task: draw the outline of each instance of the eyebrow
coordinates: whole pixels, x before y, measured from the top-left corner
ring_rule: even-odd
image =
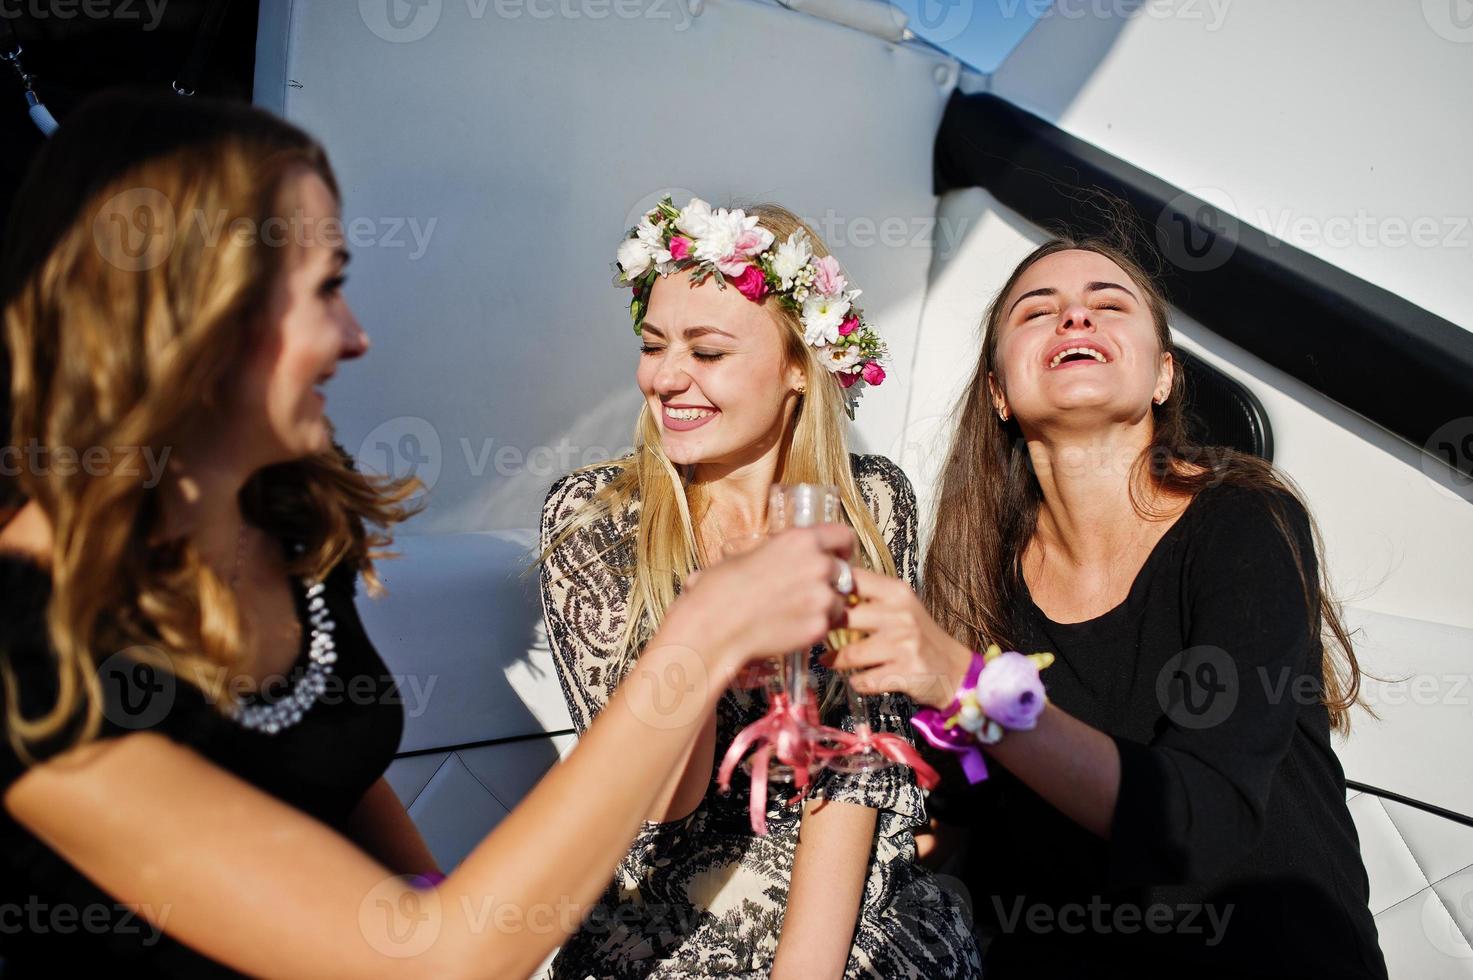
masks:
[[[1116,289],[1124,292],[1133,299],[1138,299],[1131,290],[1121,284],[1103,281],[1094,281],[1086,284],[1085,292],[1090,292],[1108,289]],[[1058,291],[1051,287],[1043,287],[1028,292],[1019,297],[1009,309],[1009,316],[1015,310],[1018,304],[1029,298],[1040,296],[1056,296]]]
[[[690,340],[709,334],[716,334],[734,340],[738,339],[733,335],[711,325],[697,325],[685,329],[684,334],[685,339]],[[663,339],[666,335],[655,325],[645,321],[641,329],[651,331]]]

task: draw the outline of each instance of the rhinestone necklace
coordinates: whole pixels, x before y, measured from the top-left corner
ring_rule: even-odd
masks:
[[[328,676],[332,673],[337,657],[334,636],[335,624],[326,605],[324,583],[315,580],[304,590],[311,624],[309,647],[309,661],[306,671],[288,695],[271,704],[251,704],[239,695],[232,693],[233,701],[228,708],[228,715],[239,725],[250,730],[275,734],[300,722],[305,712],[312,707],[325,690]]]

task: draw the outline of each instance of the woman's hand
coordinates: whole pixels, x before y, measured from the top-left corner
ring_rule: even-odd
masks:
[[[846,604],[835,588],[841,566],[852,554],[855,539],[848,526],[834,524],[785,531],[745,554],[732,557],[687,579],[681,597],[671,606],[658,636],[661,643],[683,642],[715,658],[732,673],[750,661],[807,648],[822,640],[830,628],[844,621]]]
[[[972,652],[950,636],[933,620],[913,590],[903,581],[858,568],[853,571],[860,604],[849,610],[847,628],[868,634],[862,639],[826,656],[826,664],[835,670],[851,672],[850,683],[859,694],[874,694],[889,691],[904,693],[918,704],[944,708],[950,704],[971,663]]]

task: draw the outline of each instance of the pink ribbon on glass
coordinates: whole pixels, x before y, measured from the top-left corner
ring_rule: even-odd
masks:
[[[753,746],[749,811],[753,831],[760,836],[767,833],[766,814],[768,767],[773,758],[793,769],[794,782],[798,792],[789,803],[802,799],[810,781],[810,767],[821,759],[820,748],[804,730],[818,725],[817,707],[809,693],[801,703],[794,703],[786,691],[774,691],[769,696],[769,710],[763,718],[745,727],[734,739],[724,757],[718,773],[718,785],[723,792],[729,791],[731,778],[736,766]]]
[[[804,797],[811,781],[810,768],[829,759],[875,750],[894,761],[911,767],[916,773],[917,782],[925,789],[932,789],[940,783],[939,775],[904,737],[887,732],[858,734],[819,724],[817,706],[810,691],[806,692],[803,704],[795,704],[785,690],[770,693],[768,714],[740,731],[726,752],[718,773],[718,786],[723,792],[729,791],[731,778],[738,763],[752,749],[752,758],[749,815],[753,832],[760,836],[768,833],[766,818],[768,767],[774,759],[792,768],[797,792],[787,802],[793,806]]]
[[[836,747],[820,747],[819,752],[824,759],[863,754],[871,750],[877,751],[893,761],[909,767],[915,771],[918,784],[926,790],[934,789],[940,783],[940,776],[924,759],[913,745],[906,739],[896,734],[885,732],[871,732],[867,734],[857,734],[834,728],[825,728],[822,736]]]

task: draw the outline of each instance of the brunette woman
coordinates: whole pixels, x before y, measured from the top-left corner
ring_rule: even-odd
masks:
[[[817,640],[843,609],[834,582],[853,535],[837,526],[792,533],[718,569],[672,606],[640,667],[572,754],[445,879],[383,777],[404,720],[394,686],[354,610],[357,579],[376,585],[373,561],[413,487],[365,478],[333,447],[322,387],[340,366],[368,351],[368,338],[345,301],[338,187],[323,150],[297,129],[251,108],[188,99],[114,96],[77,111],[43,150],[19,195],[4,261],[4,314],[13,410],[10,445],[24,461],[0,537],[0,670],[5,688],[0,750],[0,887],[6,907],[25,910],[26,928],[5,936],[6,975],[291,976],[526,976],[578,921],[560,911],[597,895],[728,680],[746,661]],[[670,671],[711,683],[669,687]],[[597,810],[579,804],[590,788],[601,797]]]
[[[1330,733],[1347,730],[1359,680],[1353,650],[1323,581],[1316,535],[1306,506],[1284,476],[1257,457],[1191,445],[1183,421],[1182,388],[1161,291],[1126,253],[1105,243],[1056,240],[1039,247],[1018,266],[987,313],[982,350],[939,486],[935,531],[925,566],[925,605],[898,582],[856,572],[864,603],[850,614],[851,625],[873,635],[841,652],[835,666],[863,670],[854,681],[859,690],[903,690],[976,734],[963,759],[983,742],[992,776],[955,802],[948,817],[970,829],[970,886],[977,913],[992,938],[985,963],[991,977],[1202,976],[1385,977],[1367,897],[1368,885]],[[994,643],[1022,653],[1051,652],[1056,659],[1041,675],[1048,703],[1019,678],[1039,670],[1017,655],[984,660],[975,653]]]

